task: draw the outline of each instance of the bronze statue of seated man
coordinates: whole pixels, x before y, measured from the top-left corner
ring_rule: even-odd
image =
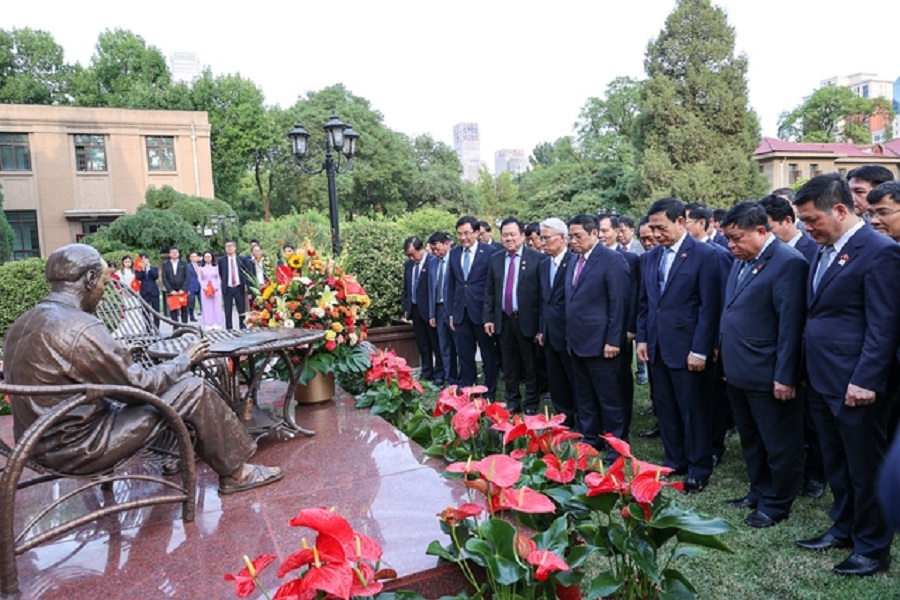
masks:
[[[47,260],[45,273],[52,292],[33,309],[18,318],[8,331],[4,343],[4,376],[8,383],[26,385],[59,385],[85,383],[135,386],[158,396],[171,405],[195,434],[195,451],[220,476],[219,492],[225,494],[247,490],[280,480],[283,476],[281,469],[247,463],[257,446],[223,398],[203,378],[192,375],[191,367],[207,357],[210,342],[205,338],[194,341],[175,359],[148,369],[134,362],[127,348],[111,337],[104,324],[93,315],[103,295],[109,273],[99,253],[88,245],[72,244],[54,251]],[[34,459],[48,468],[73,475],[101,474],[137,452],[162,432],[164,424],[157,410],[145,405],[121,405],[112,398],[101,398],[79,409],[40,440]],[[36,419],[59,403],[59,397],[13,397],[14,432],[17,440]]]

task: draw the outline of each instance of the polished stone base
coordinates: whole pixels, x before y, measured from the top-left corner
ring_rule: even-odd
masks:
[[[313,531],[288,526],[288,522],[302,507],[334,507],[353,527],[381,542],[384,552],[382,567],[394,569],[400,578],[389,586],[393,589],[413,589],[431,598],[464,589],[457,568],[424,554],[429,543],[436,539],[447,544],[436,515],[446,507],[465,501],[465,489],[457,482],[442,478],[443,462],[422,456],[421,449],[383,420],[353,408],[352,398],[339,391],[336,401],[299,408],[297,423],[316,432],[316,436],[281,440],[261,440],[255,462],[281,466],[286,474],[282,482],[241,494],[219,497],[217,476],[205,464],[198,464],[197,518],[188,524],[180,521],[180,505],[167,505],[126,512],[82,527],[57,540],[22,554],[17,560],[22,598],[142,598],[233,598],[233,585],[222,580],[226,572],[237,573],[243,566],[241,556],[275,553],[280,559],[262,574],[262,581],[272,593],[280,583],[275,573],[279,562],[301,547],[301,537],[314,538]],[[18,493],[16,523],[39,510],[47,498],[56,497],[74,486],[70,480],[43,484]],[[75,499],[67,510],[76,515],[105,500],[99,492]],[[119,484],[111,491],[116,497],[129,499],[149,493],[148,486]],[[278,403],[283,399],[283,387],[263,385],[262,396]],[[11,442],[11,417],[1,417],[0,436]]]

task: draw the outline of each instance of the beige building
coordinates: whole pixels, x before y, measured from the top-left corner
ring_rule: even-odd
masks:
[[[135,213],[149,187],[170,186],[180,192],[208,198],[214,197],[211,161],[209,120],[206,112],[120,109],[27,105],[0,105],[0,183],[4,199],[3,209],[16,234],[14,257],[46,256],[60,246],[70,243],[125,214]]]
[[[868,164],[879,164],[891,170],[896,178],[900,179],[900,139],[885,144],[861,145],[846,143],[799,143],[764,137],[755,152],[753,158],[757,163],[761,174],[769,181],[770,189],[789,187],[802,180],[807,180],[818,174],[836,172],[845,175],[853,169]]]

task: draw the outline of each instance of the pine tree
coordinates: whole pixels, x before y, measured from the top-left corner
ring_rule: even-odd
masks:
[[[765,193],[767,186],[751,156],[759,141],[759,123],[756,114],[748,107],[746,74],[747,57],[734,55],[735,30],[728,24],[725,11],[711,5],[709,0],[679,0],[659,36],[648,44],[644,65],[648,78],[643,87],[637,142],[641,156],[635,192],[636,204],[643,208],[656,199],[672,195],[686,202],[699,201],[714,207],[729,207],[735,202],[757,197]]]

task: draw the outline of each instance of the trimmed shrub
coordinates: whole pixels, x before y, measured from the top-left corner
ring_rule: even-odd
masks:
[[[95,233],[84,238],[82,242],[93,246],[102,254],[117,251],[132,251],[137,248],[153,249],[147,253],[152,257],[158,256],[172,245],[176,246],[186,252],[192,249],[201,249],[206,247],[206,240],[196,232],[194,228],[179,216],[170,210],[141,207],[136,214],[122,216],[108,226],[101,228]]]
[[[370,322],[373,326],[390,325],[391,320],[402,316],[403,269],[405,257],[401,246],[406,235],[395,222],[385,220],[360,217],[344,226],[343,244],[347,259],[345,263],[346,270],[353,273],[366,290],[372,301],[368,311]]]
[[[46,281],[44,273],[46,261],[42,258],[31,258],[18,261],[10,262],[0,266],[0,337],[5,336],[7,330],[17,318],[38,304],[51,291]]]
[[[288,215],[276,218],[269,221],[252,221],[245,224],[242,229],[242,236],[244,240],[258,239],[264,252],[269,257],[281,257],[284,244],[290,243],[298,247],[308,238],[316,249],[326,255],[330,255],[331,249],[330,223],[328,216],[316,211],[310,211],[305,213]]]
[[[456,220],[460,217],[447,211],[433,208],[424,208],[403,215],[397,218],[397,225],[406,237],[416,235],[424,242],[427,242],[429,236],[436,231],[442,231],[447,233],[452,237],[454,236]]]

